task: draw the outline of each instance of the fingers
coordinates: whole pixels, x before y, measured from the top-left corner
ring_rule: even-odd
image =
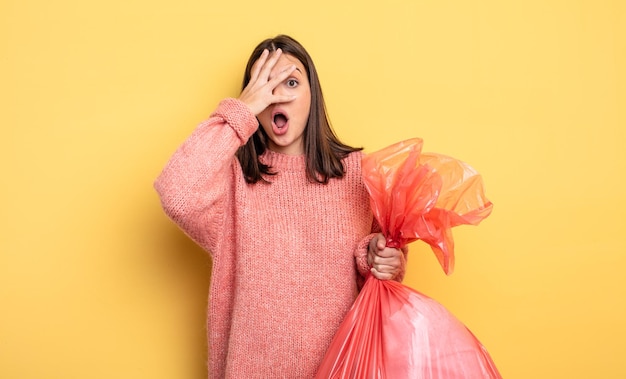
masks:
[[[266,81],[270,80],[271,73],[279,58],[282,53],[282,49],[278,49],[273,52],[268,57],[261,68],[259,79]]]
[[[374,236],[370,242],[370,250],[375,250],[379,251],[384,249],[386,246],[386,241],[382,233],[378,233],[378,234]]]
[[[296,99],[296,96],[294,95],[280,95],[278,96],[274,96],[271,103],[272,104],[287,103],[292,101]]]
[[[385,257],[377,256],[373,257],[371,264],[372,267],[377,267],[379,271],[385,271],[389,268],[394,268],[398,267],[401,263],[401,259],[399,255],[393,255],[389,257]]]
[[[296,64],[291,64],[291,65],[284,67],[281,71],[268,81],[269,85],[270,83],[272,87],[274,87],[289,77],[293,72],[296,68]]]
[[[269,52],[266,48],[262,53],[261,55],[253,65],[251,71],[251,75],[250,82],[255,82],[258,78],[260,72],[266,61],[269,54]]]
[[[396,278],[399,273],[400,273],[402,264],[398,258],[387,258],[375,257],[372,265],[371,272],[376,278],[383,280],[390,280]]]
[[[386,247],[386,240],[382,234],[377,234],[370,242],[370,248],[367,257],[367,261],[371,268],[371,273],[377,278],[381,280],[391,280],[397,277],[400,273],[405,264],[405,254],[409,251],[406,246],[401,249]]]
[[[269,80],[267,84],[272,91],[281,83],[291,75],[296,68],[296,65],[291,64],[283,69],[271,79]],[[277,98],[284,97],[289,99],[293,99],[293,96],[276,96]]]
[[[377,237],[377,246],[379,251],[385,249],[386,247],[386,240],[382,233],[380,233]]]
[[[297,67],[294,65],[290,65],[274,76],[271,80],[267,82],[267,89],[269,93],[268,101],[267,105],[277,103],[284,103],[288,102],[293,101],[297,96],[289,94],[278,95],[274,93],[274,89],[282,83],[286,79],[290,76]]]
[[[295,65],[280,67],[280,70],[274,69],[283,51],[279,49],[271,53],[267,50],[264,50],[251,69],[251,77],[249,82],[240,95],[239,99],[246,104],[255,115],[259,114],[270,105],[276,103],[284,103],[294,100],[295,96],[284,94],[274,94],[275,88],[292,74],[296,67]]]
[[[383,280],[389,280],[393,279],[397,277],[401,270],[401,263],[398,261],[380,262],[377,257],[374,262],[371,266],[370,272],[377,278]]]
[[[254,65],[251,75],[251,81],[261,80],[264,83],[270,81],[272,71],[279,59],[282,54],[282,50],[278,49],[270,53],[266,48],[257,61]]]
[[[377,251],[375,251],[376,256],[382,258],[387,258],[392,259],[398,257],[402,254],[402,250],[393,248],[384,247],[384,248]]]
[[[397,273],[385,272],[381,272],[376,269],[377,268],[372,268],[371,272],[373,276],[380,280],[390,280],[394,279],[397,275]]]

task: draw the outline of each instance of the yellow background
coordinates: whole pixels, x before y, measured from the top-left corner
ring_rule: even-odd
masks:
[[[444,153],[469,162],[482,173],[495,212],[479,226],[455,229],[457,263],[455,273],[446,278],[429,249],[419,242],[412,245],[407,284],[439,300],[468,325],[489,350],[505,378],[626,378],[626,257],[626,4],[619,0],[445,1],[238,1],[2,0],[0,4],[1,237],[0,242],[0,378],[204,378],[205,343],[204,316],[210,269],[210,259],[171,224],[163,214],[151,183],[175,148],[224,96],[237,96],[246,58],[260,39],[287,32],[304,44],[316,61],[334,128],[344,140],[372,151],[403,139],[418,136],[425,139],[425,151]]]

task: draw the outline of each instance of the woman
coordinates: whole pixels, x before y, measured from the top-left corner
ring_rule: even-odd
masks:
[[[260,43],[253,52],[246,67],[242,92],[238,99],[224,99],[208,120],[200,124],[174,154],[155,183],[165,211],[187,234],[210,253],[213,261],[208,315],[209,373],[210,378],[312,378],[334,334],[358,293],[359,284],[370,273],[381,279],[403,279],[406,252],[385,247],[385,240],[376,227],[369,205],[369,198],[361,178],[361,151],[340,142],[330,127],[316,70],[308,53],[298,42],[287,36],[278,36]]]

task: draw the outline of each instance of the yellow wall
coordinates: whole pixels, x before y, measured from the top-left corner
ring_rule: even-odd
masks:
[[[626,378],[623,356],[626,351],[626,199],[626,4],[621,1],[590,0],[472,1],[402,1],[374,2],[322,0],[313,2],[243,2],[157,1],[3,0],[0,4],[1,239],[0,246],[0,378],[203,378],[205,354],[204,315],[210,268],[210,260],[164,217],[151,184],[170,154],[199,121],[208,115],[222,97],[236,96],[247,56],[260,39],[282,32],[300,39],[316,60],[334,127],[343,139],[371,151],[408,137],[424,137],[426,150],[448,154],[471,163],[483,174],[495,211],[481,226],[456,229],[457,272],[446,278],[428,248],[418,242],[412,245],[407,284],[438,299],[467,324],[487,347],[506,378]]]

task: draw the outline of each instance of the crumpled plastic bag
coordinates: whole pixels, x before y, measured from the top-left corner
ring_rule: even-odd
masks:
[[[421,379],[502,378],[484,346],[463,324],[442,305],[429,297],[395,281],[381,281],[369,275],[359,295],[340,326],[318,370],[316,378]],[[476,225],[491,213],[492,205],[485,196],[481,177],[472,167],[451,157],[433,153],[421,154],[422,140],[417,138],[398,143],[364,157],[362,164],[364,182],[371,196],[371,207],[389,246],[399,248],[419,238],[430,245],[446,274],[451,274],[454,262],[454,248],[451,228],[463,224]]]
[[[446,274],[451,274],[454,266],[454,246],[451,228],[463,224],[477,225],[491,213],[493,205],[486,197],[481,176],[468,164],[445,155],[421,152],[423,141],[418,138],[400,142],[365,156],[362,163],[363,178],[370,195],[371,208],[387,240],[387,246],[398,248],[419,239],[429,244]]]

